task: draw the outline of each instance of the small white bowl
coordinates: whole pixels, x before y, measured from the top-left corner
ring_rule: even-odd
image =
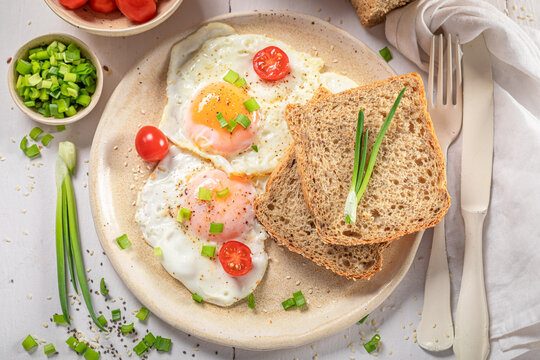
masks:
[[[49,125],[63,125],[72,123],[81,119],[90,113],[97,103],[102,92],[103,84],[103,72],[101,64],[95,53],[82,41],[68,34],[56,33],[41,36],[29,41],[20,48],[13,57],[8,70],[8,88],[13,99],[17,105],[23,112],[34,120],[41,123]],[[29,50],[33,48],[49,44],[56,40],[60,41],[67,45],[73,43],[78,46],[83,57],[90,60],[95,67],[97,76],[95,93],[91,95],[91,103],[85,108],[80,109],[77,114],[61,119],[57,119],[53,117],[46,117],[34,110],[25,106],[23,100],[19,95],[16,89],[16,84],[18,76],[16,69],[17,61],[21,58],[27,59]]]
[[[61,18],[75,27],[94,34],[111,37],[118,36],[126,36],[138,34],[153,28],[163,22],[175,12],[183,1],[181,0],[160,0],[157,4],[157,11],[154,17],[143,23],[137,23],[130,20],[118,11],[107,14],[99,13],[92,10],[88,3],[77,9],[68,9],[61,5],[59,0],[45,0],[46,4]]]

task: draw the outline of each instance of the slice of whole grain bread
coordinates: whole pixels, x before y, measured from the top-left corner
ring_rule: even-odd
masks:
[[[350,0],[357,13],[363,26],[368,28],[378,24],[385,20],[387,13],[394,9],[402,6],[414,0]]]
[[[255,212],[257,217],[266,229],[275,239],[278,244],[286,247],[291,250],[340,275],[353,279],[368,279],[381,268],[383,249],[387,247],[388,243],[381,243],[368,245],[350,246],[333,245],[322,242],[317,232],[314,220],[305,203],[297,171],[296,160],[292,146],[280,161],[270,177],[265,192],[255,201]]]
[[[325,243],[344,245],[356,245],[383,242],[432,226],[440,221],[450,207],[450,197],[446,189],[446,178],[444,161],[426,106],[422,81],[418,74],[410,73],[332,95],[320,96],[317,100],[304,105],[289,105],[286,115],[287,124],[295,142],[295,153],[305,201],[314,218],[318,233]],[[380,147],[371,179],[357,209],[356,224],[345,224],[344,208],[352,177],[357,119],[359,110],[365,109],[365,129],[369,129],[368,154],[372,148],[380,128],[400,91],[405,85],[407,88]]]

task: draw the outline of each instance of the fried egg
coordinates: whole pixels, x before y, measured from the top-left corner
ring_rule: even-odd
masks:
[[[288,103],[306,103],[321,85],[333,91],[357,86],[354,82],[345,76],[330,72],[321,74],[324,63],[322,59],[297,51],[289,45],[266,36],[251,34],[238,34],[231,26],[221,23],[209,23],[173,46],[167,78],[167,93],[168,101],[163,112],[160,128],[173,143],[213,162],[216,167],[230,174],[262,175],[271,173],[284,152],[293,143],[283,116]],[[263,81],[254,71],[252,61],[255,53],[269,46],[277,46],[289,56],[290,74],[277,81]],[[247,128],[238,126],[231,132],[221,126],[216,116],[220,112],[228,122],[239,114],[246,116],[251,123]],[[245,86],[239,87],[222,80],[229,70],[234,71],[247,81]],[[243,103],[254,98],[261,108],[249,113]]]
[[[263,183],[253,183],[247,178],[227,175],[224,171],[214,168],[210,162],[172,145],[168,154],[158,165],[139,194],[135,219],[139,226],[145,239],[152,247],[161,249],[162,255],[158,257],[166,271],[184,284],[188,290],[201,296],[204,301],[221,306],[228,306],[249,295],[256,287],[263,277],[267,266],[268,257],[264,249],[264,243],[267,235],[263,227],[255,218],[253,203],[257,195],[262,189]],[[226,273],[218,258],[219,250],[224,243],[231,240],[242,242],[251,249],[252,268],[246,275],[234,277]],[[216,246],[214,258],[201,255],[202,246]],[[176,219],[181,208],[190,209],[191,217],[180,222]],[[211,190],[211,200],[201,200],[199,197],[200,188]],[[211,223],[223,223],[222,233],[210,233]],[[217,194],[225,189],[229,189],[224,197]]]

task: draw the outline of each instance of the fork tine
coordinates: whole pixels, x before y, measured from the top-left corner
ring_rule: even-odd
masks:
[[[454,105],[453,96],[453,61],[452,40],[452,36],[449,32],[447,38],[447,66],[446,71],[447,69],[446,82],[446,105]]]
[[[436,37],[434,36],[433,35],[432,40],[430,52],[430,59],[428,75],[428,80],[427,97],[428,103],[431,107],[434,103],[433,98],[434,72],[435,51],[436,43]]]
[[[457,105],[461,105],[462,101],[462,82],[461,59],[461,54],[460,50],[461,50],[459,37],[456,36],[455,52],[456,66],[456,103]]]
[[[443,57],[444,49],[444,39],[442,34],[438,36],[439,42],[438,66],[437,87],[437,94],[436,103],[442,105],[443,105],[443,97],[444,75],[444,55]]]

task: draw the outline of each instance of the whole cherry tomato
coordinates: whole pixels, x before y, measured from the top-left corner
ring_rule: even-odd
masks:
[[[247,245],[237,241],[227,241],[221,248],[219,254],[219,260],[225,272],[232,276],[239,277],[247,274],[251,270],[252,264],[251,251]]]
[[[269,46],[256,53],[253,59],[253,67],[255,71],[261,79],[274,81],[279,80],[286,76],[289,72],[289,59],[286,53],[278,47],[273,46]]]
[[[168,154],[168,140],[161,130],[153,126],[144,126],[137,133],[135,141],[135,146],[138,153],[145,161],[152,162],[163,159]]]
[[[157,9],[156,0],[115,0],[118,8],[123,14],[131,20],[137,22],[144,22],[146,21],[155,15]]]
[[[82,6],[88,2],[88,0],[60,0],[60,4],[67,8],[72,9],[76,9]]]

